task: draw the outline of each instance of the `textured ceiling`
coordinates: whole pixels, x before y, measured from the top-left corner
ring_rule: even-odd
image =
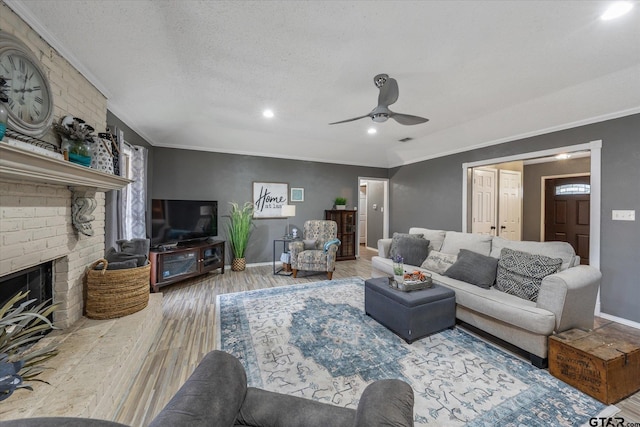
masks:
[[[537,134],[640,112],[640,6],[618,20],[603,22],[598,17],[610,2],[600,1],[263,1],[151,1],[7,0],[7,4],[39,32],[107,96],[109,109],[155,146],[181,148],[384,167],[390,167]],[[399,81],[400,97],[391,110],[430,118],[426,124],[405,127],[391,120],[377,125],[369,119],[331,126],[327,123],[364,115],[376,106],[378,93],[372,76],[385,72]],[[263,108],[273,108],[277,116],[269,121],[261,116]],[[379,131],[373,136],[365,132],[372,125]],[[414,138],[409,142],[397,142],[406,137]]]

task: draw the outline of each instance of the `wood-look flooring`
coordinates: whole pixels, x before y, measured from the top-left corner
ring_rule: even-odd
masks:
[[[214,349],[216,345],[215,322],[215,308],[216,296],[220,294],[267,288],[323,280],[328,277],[324,274],[301,274],[295,279],[289,276],[273,276],[272,265],[247,268],[244,272],[234,272],[227,270],[224,274],[213,273],[162,288],[164,296],[162,326],[137,376],[133,379],[129,394],[122,399],[113,420],[132,426],[147,426],[186,380],[206,353]],[[338,262],[333,277],[335,279],[357,276],[365,278],[371,277],[371,257],[377,253],[361,246],[359,260]],[[640,422],[640,392],[615,405],[621,409],[620,415],[627,422]],[[640,341],[640,331],[598,318],[597,326]]]

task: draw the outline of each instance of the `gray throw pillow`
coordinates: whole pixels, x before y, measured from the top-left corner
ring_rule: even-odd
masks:
[[[545,276],[558,272],[563,262],[562,258],[552,258],[545,256],[504,248],[502,248],[498,265],[496,283],[496,289],[535,302],[537,299],[542,280]]]
[[[423,239],[423,234],[416,234],[400,233],[394,232],[392,238],[389,254],[389,258],[393,259],[397,256],[405,257],[400,251],[399,245],[400,239],[406,238]]]
[[[429,254],[420,267],[431,271],[440,274],[442,274],[450,267],[455,263],[457,259],[457,255],[447,254],[433,250],[430,250]]]
[[[429,241],[422,238],[414,238],[402,237],[398,239],[397,254],[402,258],[405,265],[420,266],[427,257],[429,249]]]
[[[446,276],[472,284],[488,290],[494,283],[496,279],[496,272],[498,263],[497,259],[464,249],[460,249],[456,262],[444,272],[444,276]]]

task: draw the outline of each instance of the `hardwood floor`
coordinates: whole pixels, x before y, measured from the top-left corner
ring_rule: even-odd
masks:
[[[113,419],[115,421],[134,426],[146,426],[166,404],[185,381],[205,354],[216,347],[215,326],[215,308],[216,296],[221,294],[326,280],[326,274],[301,274],[295,279],[289,276],[273,276],[272,265],[247,268],[244,272],[234,272],[227,270],[224,274],[214,273],[160,289],[164,293],[163,308],[164,317],[155,342],[152,346],[138,375],[133,379],[129,394],[123,398]],[[361,246],[359,260],[338,262],[333,277],[335,279],[357,276],[365,278],[371,277],[371,257],[377,253]],[[640,422],[640,392],[616,405],[623,411],[619,415],[627,422]],[[634,337],[640,341],[640,331],[598,318],[597,325],[623,335]]]

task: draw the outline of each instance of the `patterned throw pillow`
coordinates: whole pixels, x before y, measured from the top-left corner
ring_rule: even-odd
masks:
[[[562,264],[562,258],[552,258],[541,255],[537,255],[505,248],[502,248],[501,255],[498,264],[497,276],[495,288],[506,293],[536,302],[542,280],[546,276],[557,272]]]
[[[436,273],[442,274],[450,267],[455,263],[457,259],[457,255],[447,254],[433,250],[430,250],[429,254],[425,260],[422,264],[421,267]]]

